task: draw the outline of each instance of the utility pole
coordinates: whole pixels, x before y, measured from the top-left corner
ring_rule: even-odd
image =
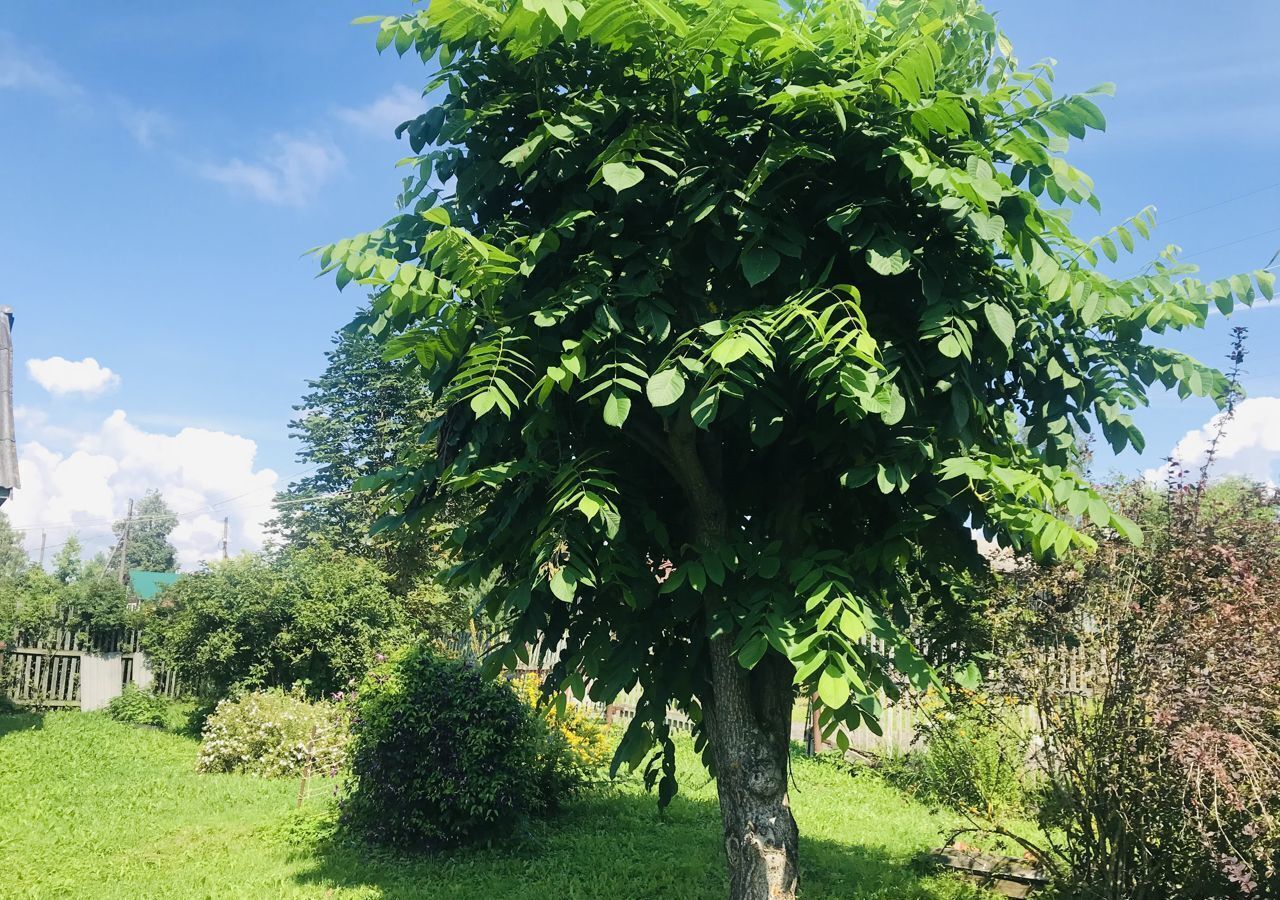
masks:
[[[127,558],[134,504],[133,498],[128,501],[128,511],[122,538],[122,548],[120,560],[120,579],[122,584],[127,584],[128,577],[127,570]]]
[[[222,557],[225,562],[229,557],[229,516],[224,518],[224,522],[222,542]]]
[[[43,570],[45,557],[47,534],[43,529],[41,535],[41,543],[39,557],[39,566]]]

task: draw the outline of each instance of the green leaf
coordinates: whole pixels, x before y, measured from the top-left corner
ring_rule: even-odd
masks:
[[[766,246],[756,245],[743,252],[740,261],[741,268],[749,284],[754,287],[768,278],[778,267],[780,260],[779,254]]]
[[[470,407],[478,418],[483,416],[494,408],[498,398],[496,393],[490,390],[486,390],[473,396],[470,401]]]
[[[549,585],[554,596],[563,602],[568,603],[574,601],[577,578],[569,569],[563,567],[556,570],[549,579]]]
[[[825,707],[831,710],[838,710],[847,703],[850,695],[850,686],[842,671],[834,665],[828,665],[823,671],[818,684],[818,696]]]
[[[658,786],[658,803],[660,809],[666,809],[678,793],[678,780],[674,775],[666,774],[660,780]]]
[[[603,419],[606,424],[614,427],[621,428],[630,413],[632,403],[631,398],[615,388],[606,398],[603,408]]]
[[[1123,538],[1136,546],[1143,546],[1143,535],[1139,526],[1132,520],[1118,513],[1112,513],[1110,524],[1113,529]]]
[[[842,634],[851,641],[859,641],[866,633],[867,629],[861,618],[857,617],[850,609],[845,609],[841,614],[839,620],[839,627]]]
[[[646,394],[651,404],[656,408],[661,408],[675,404],[684,393],[686,386],[685,378],[679,369],[673,366],[656,372],[648,381],[646,388]]]
[[[712,360],[722,366],[729,366],[750,352],[753,342],[748,338],[740,334],[735,334],[718,341],[712,348],[710,354]]]
[[[1273,300],[1275,293],[1276,276],[1272,271],[1260,270],[1255,273],[1255,279],[1257,283],[1259,291],[1267,300]]]
[[[980,669],[975,662],[971,660],[964,668],[956,672],[954,678],[957,685],[966,690],[973,691],[981,684],[982,676]]]
[[[638,167],[624,163],[612,162],[604,165],[601,171],[604,182],[620,194],[641,182],[644,177],[644,171]]]
[[[720,391],[712,387],[702,391],[694,401],[691,411],[691,417],[698,428],[707,429],[715,419],[718,412]]]
[[[892,389],[889,395],[887,408],[881,414],[881,418],[884,423],[891,426],[899,423],[905,415],[907,407],[906,400],[903,394],[898,389]]]
[[[1088,515],[1095,525],[1099,527],[1106,527],[1110,521],[1112,513],[1108,505],[1102,498],[1096,497],[1090,497],[1088,504]]]
[[[686,570],[686,576],[689,583],[692,588],[700,594],[705,590],[707,582],[707,578],[705,569],[701,563],[696,561],[691,561],[684,564],[683,568]]]
[[[983,311],[992,330],[1006,347],[1011,347],[1016,333],[1016,326],[1013,318],[1009,311],[999,304],[992,302],[984,304]]]
[[[911,255],[909,250],[896,241],[888,238],[880,238],[873,242],[866,250],[867,263],[872,270],[882,275],[889,276],[900,274],[911,265]]]
[[[748,669],[752,669],[763,657],[768,648],[768,641],[764,634],[757,634],[738,652],[739,664]]]
[[[444,226],[451,226],[451,218],[449,212],[445,209],[441,207],[432,207],[421,214],[424,219],[430,222]]]
[[[957,336],[953,332],[949,332],[941,338],[938,344],[938,349],[943,355],[949,358],[956,358],[962,355],[963,351],[963,347]]]

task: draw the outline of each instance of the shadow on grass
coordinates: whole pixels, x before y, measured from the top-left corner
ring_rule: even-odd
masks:
[[[37,730],[43,728],[44,713],[35,712],[5,712],[0,714],[0,739],[12,733],[29,730]]]
[[[294,842],[303,868],[295,876],[299,883],[321,894],[328,890],[358,890],[386,898],[516,898],[532,900],[547,898],[606,898],[610,900],[650,900],[654,898],[721,898],[727,894],[719,812],[715,802],[677,797],[665,817],[658,817],[655,798],[608,791],[581,799],[550,820],[533,823],[498,847],[430,856],[397,856],[363,846],[339,834]],[[801,881],[803,898],[876,898],[882,900],[949,900],[979,896],[952,881],[935,877],[906,860],[876,848],[801,837]]]

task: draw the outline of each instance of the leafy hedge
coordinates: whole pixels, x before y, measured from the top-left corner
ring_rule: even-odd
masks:
[[[151,612],[142,635],[147,649],[164,668],[177,670],[187,683],[201,683],[212,696],[225,697],[240,689],[301,686],[309,696],[319,697],[345,690],[359,681],[379,651],[408,639],[411,628],[401,599],[387,591],[388,576],[373,563],[337,550],[319,547],[285,553],[276,558],[248,555],[212,565],[204,571],[184,577],[165,592],[164,601]]]

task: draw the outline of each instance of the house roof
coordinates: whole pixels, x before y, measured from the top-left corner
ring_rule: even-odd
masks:
[[[172,584],[180,577],[178,573],[162,572],[153,572],[137,569],[131,569],[128,574],[131,590],[141,600],[153,600],[164,587]]]

